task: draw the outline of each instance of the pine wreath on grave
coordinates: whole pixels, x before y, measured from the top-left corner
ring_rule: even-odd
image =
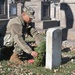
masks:
[[[36,58],[35,59],[34,65],[37,66],[44,66],[45,64],[45,59],[46,47],[46,41],[42,41],[44,42],[41,42],[39,46],[34,49],[37,53],[38,51],[38,57]]]

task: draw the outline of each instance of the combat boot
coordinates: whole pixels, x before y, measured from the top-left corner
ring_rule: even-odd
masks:
[[[16,64],[23,64],[23,61],[19,59],[19,58],[18,54],[15,53],[14,52],[10,58],[10,61]]]

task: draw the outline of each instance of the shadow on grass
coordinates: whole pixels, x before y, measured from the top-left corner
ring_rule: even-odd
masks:
[[[65,64],[71,60],[71,58],[69,57],[62,57],[61,60],[62,60],[61,64]],[[64,52],[68,52],[71,51],[70,48],[66,48],[62,49],[63,54]]]
[[[66,57],[62,57],[61,60],[62,60],[61,64],[65,64],[73,59],[74,60],[75,60],[75,56],[71,57],[70,57],[67,55]],[[64,53],[65,51],[66,53],[71,51],[71,49],[69,48],[65,48],[61,51]]]
[[[12,55],[14,47],[4,47],[0,49],[0,61],[5,60],[9,60],[11,55]]]
[[[62,59],[60,60],[62,60],[61,64],[65,64],[70,61],[71,61],[71,58],[69,57],[62,57]]]
[[[67,52],[71,51],[70,48],[65,48],[61,50],[63,51],[61,52]]]
[[[62,57],[62,61],[61,64],[65,64],[73,59],[73,62],[75,62],[75,56],[71,57]]]

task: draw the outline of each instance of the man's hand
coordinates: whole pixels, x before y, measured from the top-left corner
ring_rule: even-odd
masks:
[[[34,51],[32,51],[31,54],[34,58],[38,56],[38,53]]]
[[[29,59],[28,62],[29,64],[33,64],[35,62],[34,59]]]

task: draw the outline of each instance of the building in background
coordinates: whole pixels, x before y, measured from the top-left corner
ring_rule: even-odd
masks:
[[[0,19],[5,18],[7,18],[7,0],[0,0]]]
[[[21,14],[21,8],[23,4],[23,2],[26,0],[0,0],[0,19],[9,19],[18,15]]]

